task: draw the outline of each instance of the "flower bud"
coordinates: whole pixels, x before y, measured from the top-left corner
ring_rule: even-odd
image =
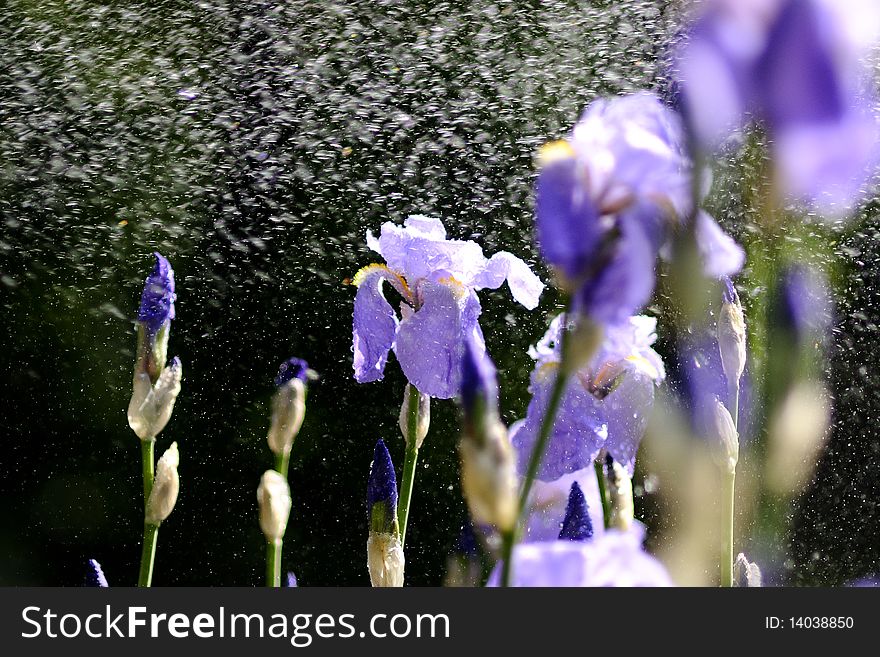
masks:
[[[98,561],[94,559],[89,559],[88,562],[89,568],[86,577],[86,586],[91,587],[100,587],[104,588],[109,586],[102,569]]]
[[[733,580],[734,586],[741,587],[762,587],[762,575],[760,569],[756,563],[749,561],[743,553],[739,553],[735,560],[733,568]]]
[[[497,413],[498,393],[495,367],[491,360],[486,353],[484,347],[475,340],[471,339],[465,341],[465,346],[462,362],[462,374],[460,394],[460,401],[467,420],[474,419],[484,413]]]
[[[456,588],[472,588],[481,586],[482,576],[482,567],[478,545],[478,541],[472,523],[466,522],[462,529],[452,554],[447,558],[446,573],[443,583],[443,587]]]
[[[744,316],[738,295],[732,282],[728,277],[723,277],[723,300],[717,324],[717,337],[723,369],[730,389],[737,389],[746,364],[746,336]]]
[[[267,441],[272,452],[277,456],[288,454],[301,427],[305,413],[306,383],[308,376],[308,365],[303,359],[292,358],[282,364],[275,382],[277,387],[272,399],[272,411],[270,428],[267,437]]]
[[[262,476],[257,492],[257,498],[259,505],[259,519],[261,528],[267,540],[271,542],[278,542],[282,540],[286,529],[292,504],[289,486],[285,477],[275,470],[267,470]]]
[[[591,539],[593,535],[593,528],[587,505],[586,499],[578,483],[574,481],[571,485],[565,515],[558,538],[561,540],[584,541]]]
[[[608,454],[606,458],[607,472],[608,496],[610,511],[609,526],[624,531],[630,530],[634,517],[634,505],[632,483],[626,469]]]
[[[492,524],[502,531],[507,531],[513,528],[517,518],[518,490],[515,453],[509,441],[507,430],[496,417],[484,424],[478,433],[465,432],[459,445],[461,461],[461,486],[475,524]]]
[[[128,409],[128,420],[131,428],[141,440],[153,440],[164,428],[170,419],[176,399],[181,389],[182,365],[179,358],[175,357],[169,366],[163,369],[157,381],[152,383],[147,372],[136,372],[133,379],[133,392]]]
[[[179,455],[177,444],[175,441],[164,453],[157,463],[156,474],[151,492],[146,506],[145,523],[149,525],[157,526],[169,516],[176,503],[179,490],[179,477],[178,473]]]
[[[286,576],[285,583],[285,587],[290,588],[298,587],[297,579],[294,573],[289,571]]]
[[[716,397],[713,401],[709,416],[709,437],[713,442],[713,448],[712,452],[717,464],[726,472],[730,474],[734,473],[738,462],[739,446],[738,434],[731,416],[725,405]]]
[[[564,329],[572,332],[568,335],[567,354],[562,365],[564,369],[564,375],[568,376],[586,366],[594,357],[604,337],[604,331],[602,325],[595,322],[585,315],[576,315],[574,326]]]
[[[399,426],[405,441],[409,442],[410,431],[409,427],[410,419],[410,407],[411,393],[417,393],[418,397],[416,413],[414,431],[416,443],[416,449],[420,449],[429,429],[430,421],[430,396],[426,394],[418,392],[410,383],[405,388],[404,395],[399,417]]]
[[[372,587],[403,587],[405,561],[404,552],[398,534],[370,532],[367,543],[368,567]]]
[[[397,506],[398,494],[394,467],[384,441],[380,439],[376,445],[368,479],[367,502],[368,519],[370,524],[370,533],[398,534]]]
[[[154,253],[156,260],[154,268],[146,279],[138,312],[138,355],[135,372],[146,372],[153,384],[158,379],[165,364],[166,359],[168,338],[170,330],[170,322],[175,316],[174,303],[176,299],[174,273],[168,260],[158,253]]]

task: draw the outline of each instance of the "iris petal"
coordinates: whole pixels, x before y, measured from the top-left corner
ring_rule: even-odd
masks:
[[[359,383],[371,382],[382,379],[389,352],[394,344],[398,326],[398,320],[393,309],[384,296],[382,286],[385,281],[393,279],[394,275],[383,266],[375,265],[363,270],[356,279],[358,290],[354,301],[353,324],[353,358],[355,378]]]

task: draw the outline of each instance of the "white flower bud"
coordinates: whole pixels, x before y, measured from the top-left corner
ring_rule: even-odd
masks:
[[[128,420],[131,428],[141,440],[153,440],[164,428],[170,419],[176,399],[181,389],[182,367],[179,358],[174,358],[169,366],[164,368],[155,384],[151,383],[149,375],[146,371],[136,371],[133,380],[133,392],[128,409]]]
[[[729,385],[731,389],[738,387],[746,362],[746,332],[743,311],[733,286],[728,282],[728,287],[725,293],[717,324],[717,337],[723,369]]]
[[[734,474],[737,465],[739,452],[739,438],[732,417],[724,404],[719,399],[715,398],[710,412],[710,438],[714,441],[713,450],[713,455],[717,463],[726,473]]]
[[[394,534],[374,532],[370,532],[367,543],[368,562],[367,563],[372,587],[403,587],[405,561],[404,552],[398,536]]]
[[[270,428],[267,437],[268,444],[272,452],[277,456],[281,456],[290,452],[293,443],[302,425],[305,413],[305,383],[300,379],[295,377],[289,381],[278,387],[272,399],[272,411]]]
[[[274,470],[267,470],[263,475],[257,493],[257,498],[259,503],[260,525],[265,536],[268,541],[280,541],[284,536],[292,504],[288,482],[283,475]]]
[[[419,393],[415,435],[416,443],[416,448],[420,449],[429,429],[430,421],[430,396],[423,393]],[[405,441],[409,441],[409,414],[410,394],[411,390],[418,392],[412,385],[406,385],[403,400],[399,417],[399,426]]]
[[[518,501],[518,483],[516,473],[516,457],[509,440],[506,428],[496,419],[488,422],[483,440],[464,434],[459,446],[462,466],[461,473],[461,486],[475,524],[492,524],[502,531],[511,530],[516,522]]]
[[[179,489],[179,477],[178,473],[179,455],[177,444],[175,441],[164,453],[158,462],[153,487],[146,506],[145,519],[146,524],[157,526],[168,517],[174,508],[177,500]]]

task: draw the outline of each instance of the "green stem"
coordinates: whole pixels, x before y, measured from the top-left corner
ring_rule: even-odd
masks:
[[[730,395],[730,404],[731,406],[730,411],[734,423],[734,427],[738,430],[739,403],[740,391],[740,386],[738,381],[731,386]]]
[[[610,527],[611,513],[606,487],[606,482],[604,469],[602,463],[599,461],[595,461],[594,466],[597,479],[600,499],[602,507],[604,528]]]
[[[140,587],[151,587],[158,534],[158,526],[145,523],[144,528],[143,543],[138,585]]]
[[[408,383],[408,396],[406,450],[400,490],[398,510],[398,522],[400,534],[401,547],[405,546],[405,540],[411,500],[418,456],[418,417],[420,392]]]
[[[288,475],[290,456],[290,452],[288,451],[280,455],[276,456],[275,466],[275,470],[284,476],[285,479],[288,479]]]
[[[512,554],[517,538],[518,528],[527,510],[529,495],[545,452],[558,410],[561,404],[568,377],[568,366],[567,361],[569,345],[569,336],[570,330],[562,330],[560,350],[560,364],[554,382],[546,409],[540,426],[537,440],[531,452],[519,497],[517,519],[514,528],[504,534],[502,538],[502,570],[501,587],[509,587],[512,570],[511,566]]]
[[[722,494],[722,520],[725,524],[725,536],[720,560],[721,582],[722,587],[733,587],[734,540],[734,515],[735,493],[735,470],[724,474]]]
[[[155,438],[149,438],[141,441],[142,468],[144,500],[145,507],[151,493],[155,476],[154,454]]]
[[[282,540],[278,539],[277,541],[267,540],[266,567],[266,587],[281,587],[281,564]]]

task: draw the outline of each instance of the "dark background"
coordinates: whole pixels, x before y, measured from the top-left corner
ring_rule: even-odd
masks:
[[[396,423],[404,381],[392,356],[384,382],[357,386],[351,376],[350,316],[354,290],[342,282],[378,257],[365,249],[364,231],[415,212],[442,216],[452,237],[478,240],[488,254],[505,248],[528,260],[546,281],[531,236],[532,157],[538,145],[565,132],[591,98],[662,85],[658,55],[676,28],[674,12],[666,2],[222,2],[113,2],[9,0],[0,11],[0,479],[0,584],[81,584],[87,557],[100,560],[112,585],[136,581],[142,518],[139,446],[126,421],[135,342],[132,321],[154,249],[174,264],[179,298],[169,348],[184,361],[184,388],[156,455],[176,439],[181,449],[181,493],[176,509],[160,532],[155,585],[259,585],[263,576],[263,542],[256,518],[256,485],[272,459],[265,442],[273,375],[281,359],[303,356],[322,377],[310,390],[306,421],[292,453],[290,476],[294,505],[285,543],[284,564],[305,585],[366,584],[364,490],[374,442],[385,437],[399,470],[404,454]],[[839,403],[832,446],[811,488],[791,511],[795,530],[784,538],[790,582],[833,585],[880,569],[877,506],[880,461],[878,437],[876,231],[869,211],[854,228],[823,240],[824,260],[836,259],[840,311],[830,377]],[[431,430],[421,455],[407,544],[407,580],[413,584],[438,584],[466,514],[457,485],[457,413],[452,401],[433,402]],[[524,350],[542,334],[557,297],[550,289],[534,313],[515,305],[505,289],[482,292],[484,333],[502,374],[504,418],[510,422],[524,414],[530,360]],[[748,190],[735,188],[712,202],[722,223],[745,242],[761,236],[745,205]],[[650,500],[638,500],[640,511],[653,526]]]

